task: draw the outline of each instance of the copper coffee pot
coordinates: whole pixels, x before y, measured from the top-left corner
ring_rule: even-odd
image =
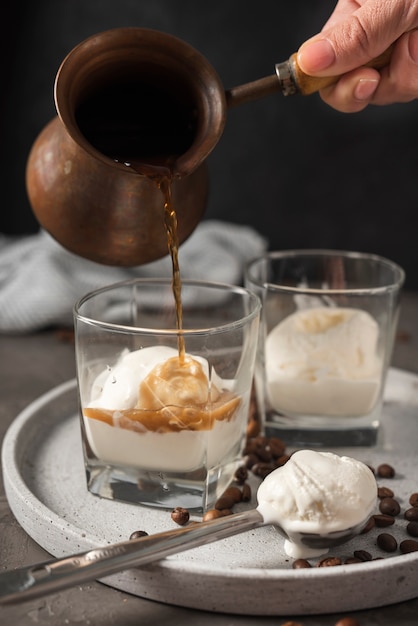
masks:
[[[310,94],[336,81],[338,77],[314,78],[301,73],[294,54],[288,61],[276,65],[276,74],[225,91],[215,70],[201,54],[180,39],[158,31],[140,28],[117,28],[92,36],[75,47],[62,62],[55,80],[55,100],[58,116],[49,123],[35,141],[28,159],[26,180],[29,199],[39,223],[65,248],[83,257],[103,264],[126,266],[140,265],[165,256],[168,250],[163,218],[163,196],[154,180],[136,172],[135,163],[145,163],[154,166],[169,164],[172,177],[173,202],[178,218],[178,235],[180,244],[188,237],[198,224],[205,210],[208,187],[206,159],[218,142],[225,126],[227,109],[280,91],[286,95],[295,93]],[[378,69],[388,63],[388,53],[372,62]]]

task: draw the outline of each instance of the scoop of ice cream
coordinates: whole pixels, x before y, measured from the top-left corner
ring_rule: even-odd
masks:
[[[378,395],[382,363],[377,351],[379,328],[377,322],[366,311],[350,308],[320,307],[298,311],[287,317],[270,332],[266,341],[266,375],[270,401],[273,407],[281,412],[334,415],[359,415],[369,413]]]
[[[93,386],[89,405],[99,408],[123,410],[136,408],[157,410],[170,404],[180,406],[205,404],[209,400],[216,401],[219,395],[219,390],[227,386],[227,381],[222,381],[213,369],[210,374],[207,360],[200,357],[186,354],[181,359],[177,350],[167,346],[153,346],[133,351],[124,351],[114,366],[108,366],[96,379]]]
[[[341,456],[328,452],[318,452],[310,450],[301,450],[294,453],[286,464],[269,474],[261,484],[257,492],[258,508],[266,524],[276,524],[284,530],[288,537],[285,543],[285,550],[290,557],[305,557],[325,553],[325,549],[313,550],[303,545],[303,534],[308,533],[322,534],[335,533],[366,522],[376,505],[377,493],[377,485],[374,475],[366,465],[359,461],[346,456]]]
[[[234,380],[221,379],[209,362],[200,356],[185,354],[180,356],[178,350],[165,346],[153,346],[133,351],[124,350],[115,364],[107,366],[97,377],[91,386],[91,395],[83,408],[84,424],[91,449],[97,458],[107,463],[157,472],[194,472],[203,467],[214,467],[228,459],[235,459],[244,437],[248,405],[233,390]]]

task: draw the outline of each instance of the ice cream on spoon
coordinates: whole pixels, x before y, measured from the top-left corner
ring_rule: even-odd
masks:
[[[334,545],[338,544],[340,538],[344,539],[349,528],[353,529],[353,534],[360,532],[375,506],[377,495],[377,485],[372,471],[364,464],[350,457],[337,455],[329,452],[318,452],[310,450],[301,450],[294,453],[285,465],[269,474],[259,488],[257,493],[258,509],[262,516],[265,524],[270,523],[279,527],[287,537],[285,541],[285,550],[288,556],[295,558],[306,558],[323,554],[328,541],[334,537]]]

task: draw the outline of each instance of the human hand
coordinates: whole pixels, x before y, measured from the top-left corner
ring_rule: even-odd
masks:
[[[334,11],[321,32],[304,43],[297,53],[298,64],[305,73],[319,76],[342,75],[338,82],[320,91],[320,95],[327,104],[342,112],[359,112],[369,104],[385,105],[397,102],[408,102],[418,98],[418,0],[339,0]],[[380,71],[362,66],[385,51],[394,43],[390,64]]]

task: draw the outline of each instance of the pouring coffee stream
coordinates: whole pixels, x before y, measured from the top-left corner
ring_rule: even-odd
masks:
[[[62,62],[55,81],[55,99],[58,116],[47,125],[33,145],[27,164],[27,192],[34,212],[41,226],[66,248],[80,256],[102,264],[121,266],[141,265],[165,256],[168,250],[163,221],[161,192],[152,180],[164,167],[168,169],[173,204],[178,217],[178,240],[180,244],[194,231],[205,211],[209,181],[206,160],[223,134],[228,109],[280,92],[286,95],[299,93],[308,95],[336,81],[338,77],[316,78],[303,74],[297,64],[296,55],[275,66],[275,74],[225,91],[217,74],[206,58],[182,40],[162,32],[140,28],[117,28],[92,36],[75,47]],[[369,64],[378,69],[387,64],[392,51],[388,51]]]

